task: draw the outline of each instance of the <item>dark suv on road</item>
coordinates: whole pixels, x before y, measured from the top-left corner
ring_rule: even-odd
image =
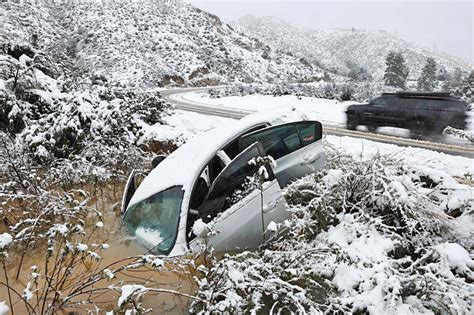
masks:
[[[466,125],[466,110],[467,104],[458,98],[453,97],[448,93],[396,92],[398,93],[385,93],[380,97],[374,99],[368,104],[349,106],[346,111],[347,117],[347,128],[353,130],[359,125],[366,125],[369,131],[375,131],[377,127],[388,126],[410,129],[412,137],[417,138],[429,135],[441,134],[444,129],[448,126],[459,129],[465,129]]]

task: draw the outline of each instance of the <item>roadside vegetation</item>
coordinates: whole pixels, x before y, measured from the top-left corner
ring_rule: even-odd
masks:
[[[401,313],[406,314],[427,313],[460,314],[474,311],[472,299],[474,272],[472,233],[472,222],[474,211],[472,200],[472,188],[457,184],[449,178],[440,181],[438,176],[447,175],[412,168],[401,159],[385,155],[377,155],[370,159],[360,160],[329,149],[327,169],[293,183],[285,192],[293,217],[279,226],[279,232],[273,240],[256,251],[227,255],[223,259],[214,261],[210,268],[200,268],[201,278],[198,282],[198,297],[209,301],[202,304],[198,299],[192,303],[191,310],[197,313],[236,312],[355,313]],[[456,197],[460,190],[466,190],[463,198]],[[455,200],[459,201],[453,208],[447,205]]]
[[[256,251],[216,257],[209,248],[203,257],[185,257],[178,259],[145,255],[108,259],[109,243],[120,234],[117,218],[109,215],[111,208],[117,208],[126,173],[122,170],[91,164],[79,158],[48,166],[48,171],[36,165],[6,137],[1,141],[14,156],[2,154],[3,164],[2,193],[3,198],[1,243],[2,263],[6,272],[2,280],[7,303],[17,309],[39,314],[62,310],[134,310],[141,313],[153,305],[152,297],[170,295],[185,298],[182,307],[189,305],[191,313],[270,311],[317,312],[395,312],[412,313],[429,311],[456,314],[473,308],[471,299],[474,263],[469,253],[473,251],[472,234],[472,188],[459,184],[445,173],[414,168],[394,156],[377,155],[371,159],[357,159],[326,146],[329,154],[327,167],[322,171],[295,182],[285,192],[293,217],[279,226],[273,239]],[[171,289],[160,281],[160,275],[172,272],[182,274]],[[146,171],[146,164],[139,153],[134,163]],[[179,281],[184,281],[192,288],[185,292],[179,289]],[[14,280],[18,277],[24,281],[20,289]],[[34,265],[29,264],[32,256],[39,256]]]

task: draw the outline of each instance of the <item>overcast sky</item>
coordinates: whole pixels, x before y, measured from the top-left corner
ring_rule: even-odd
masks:
[[[284,19],[292,24],[305,27],[326,29],[333,28],[348,28],[385,30],[401,38],[441,52],[456,56],[474,64],[473,49],[473,20],[474,0],[435,1],[421,0],[415,1],[385,0],[373,1],[309,0],[303,1],[273,0],[246,0],[242,1],[230,0],[187,0],[202,9],[215,14],[227,21],[236,21],[239,17],[249,14],[256,16],[272,16]]]

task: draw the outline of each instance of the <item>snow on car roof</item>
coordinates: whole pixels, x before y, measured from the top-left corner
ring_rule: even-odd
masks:
[[[284,111],[270,111],[251,115],[221,127],[216,128],[198,135],[189,140],[166,158],[154,169],[145,178],[135,193],[130,201],[129,206],[137,203],[145,199],[158,192],[174,186],[183,186],[183,190],[187,191],[206,164],[218,150],[240,133],[254,126],[264,123],[269,123],[273,125],[286,122],[300,120],[307,120],[306,116],[300,112],[294,110]]]

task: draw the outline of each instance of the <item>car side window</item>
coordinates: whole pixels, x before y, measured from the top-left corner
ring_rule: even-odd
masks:
[[[322,128],[319,122],[310,121],[306,122],[302,122],[286,124],[278,126],[271,127],[264,130],[258,131],[243,137],[239,141],[239,145],[241,150],[245,148],[252,143],[257,142],[261,143],[266,153],[276,159],[278,159],[299,149],[322,138]]]
[[[238,201],[246,196],[256,189],[255,185],[251,186],[250,179],[258,170],[258,166],[248,162],[256,157],[264,155],[263,150],[259,144],[253,144],[238,156],[226,167],[215,181],[211,187],[208,196],[198,210],[199,216],[205,222],[209,222],[218,215],[216,214],[223,212]],[[266,169],[270,176],[268,180],[272,180],[274,177],[271,167]]]
[[[299,123],[297,126],[303,147],[310,144],[321,139],[322,139],[322,125],[318,122],[305,122],[303,123]]]
[[[260,142],[267,154],[271,156],[275,159],[277,159],[294,151],[301,148],[301,144],[296,126],[293,124],[289,125],[283,125],[270,128],[250,134],[239,139],[239,146],[241,150],[246,147],[255,142]]]
[[[235,139],[235,140],[228,144],[223,150],[228,156],[231,160],[235,158],[242,150],[239,148],[238,139]],[[251,128],[252,129],[246,131],[244,135],[247,134],[251,133],[258,130],[268,127],[268,124],[262,124]]]
[[[388,103],[386,99],[380,97],[375,99],[371,102],[372,105],[379,106],[387,106]]]

